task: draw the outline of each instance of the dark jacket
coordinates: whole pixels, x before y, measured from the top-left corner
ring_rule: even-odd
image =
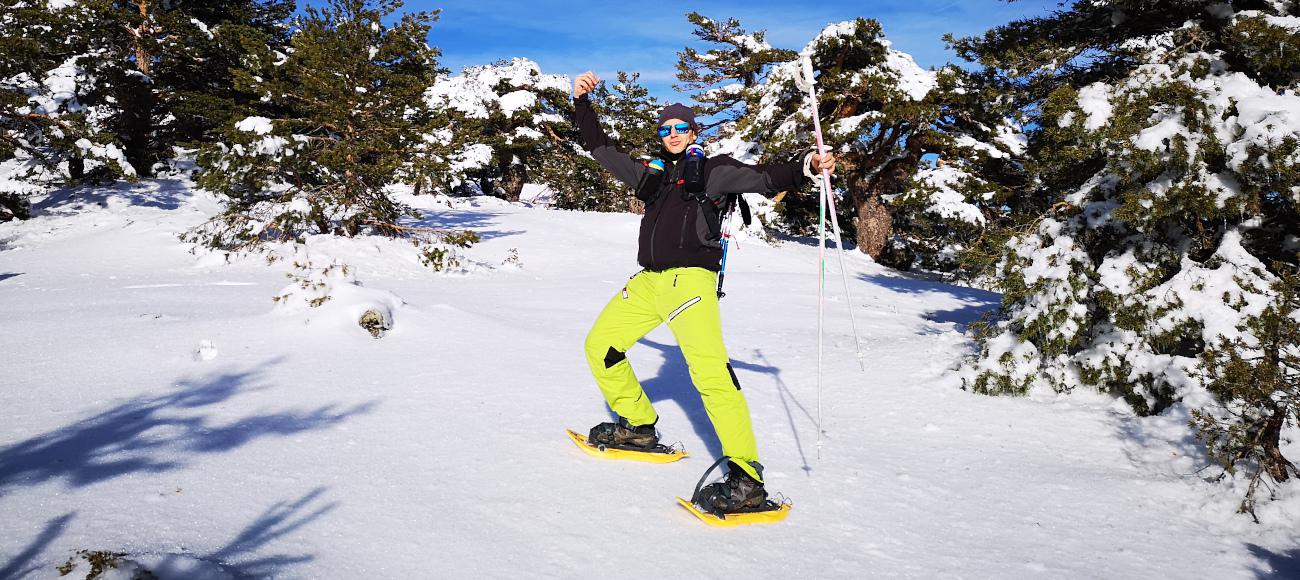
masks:
[[[687,194],[682,185],[682,164],[665,158],[666,170],[659,192],[648,203],[640,225],[638,261],[643,268],[656,271],[680,267],[699,267],[718,272],[722,253],[721,243],[710,231],[704,211],[718,212],[714,204],[703,204]],[[806,179],[801,163],[747,165],[729,156],[720,155],[707,158],[705,165],[706,186],[705,195],[716,204],[729,195],[750,192],[768,195],[800,188]],[[601,166],[631,188],[635,188],[646,170],[644,164],[618,149],[601,127],[587,95],[575,100],[575,123],[581,131],[584,147]]]

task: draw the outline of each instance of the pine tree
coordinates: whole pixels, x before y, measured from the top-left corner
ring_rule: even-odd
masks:
[[[135,175],[152,176],[156,163],[171,161],[176,145],[195,146],[210,139],[212,129],[227,121],[251,95],[237,93],[230,72],[247,53],[283,43],[283,23],[295,6],[293,0],[239,0],[217,3],[194,0],[80,0],[75,6],[85,12],[80,23],[87,54],[81,65],[96,82],[86,101],[102,110],[96,117],[96,130],[114,135]]]
[[[679,54],[676,90],[690,93],[696,104],[697,114],[708,119],[701,123],[702,130],[708,132],[735,122],[748,114],[746,94],[761,85],[773,65],[793,60],[798,56],[793,51],[773,48],[765,40],[766,31],[746,32],[734,17],[721,22],[706,17],[697,12],[687,13],[687,18],[696,28],[692,33],[702,41],[715,46],[702,53],[692,47],[685,47]]]
[[[662,142],[658,135],[655,121],[662,105],[658,100],[649,94],[649,90],[639,83],[639,73],[631,74],[618,70],[615,83],[602,82],[591,95],[593,106],[601,116],[603,125],[612,138],[616,139],[621,147],[635,158],[653,156],[662,148]]]
[[[8,183],[20,185],[21,192],[6,194],[12,212],[22,216],[26,198],[51,185],[96,182],[151,175],[156,162],[171,160],[178,145],[193,146],[212,139],[211,129],[223,123],[257,96],[236,91],[230,71],[248,53],[282,42],[282,23],[294,6],[290,0],[241,0],[232,2],[83,0],[54,4],[8,1],[0,28],[0,134],[0,159],[11,159]]]
[[[250,114],[261,95],[238,89],[233,73],[249,55],[280,54],[288,41],[286,24],[295,7],[294,0],[241,0],[221,2],[173,1],[153,6],[158,33],[153,39],[156,54],[150,76],[154,88],[155,109],[151,114],[150,143],[145,147],[161,160],[171,159],[170,148],[178,146],[196,147],[213,141],[219,129]]]
[[[1295,2],[1162,2],[1109,0],[1078,2],[1049,16],[1012,23],[956,44],[959,54],[984,64],[989,75],[1002,78],[1016,106],[1028,112],[1031,198],[1022,208],[1041,208],[1004,236],[1007,241],[993,265],[1004,295],[1000,317],[980,329],[981,354],[966,370],[969,388],[985,393],[1023,393],[1038,386],[1064,392],[1089,387],[1122,396],[1140,415],[1160,413],[1174,405],[1202,406],[1212,393],[1229,407],[1262,409],[1260,397],[1245,390],[1241,360],[1251,360],[1250,351],[1275,342],[1282,326],[1265,323],[1285,311],[1284,292],[1273,290],[1281,274],[1295,267],[1300,218],[1300,120],[1292,113],[1300,107],[1300,29]],[[1285,380],[1260,385],[1275,399],[1286,392]],[[1203,438],[1219,441],[1219,432],[1202,422]],[[1272,452],[1256,440],[1257,458]],[[1279,373],[1277,364],[1256,373]],[[1267,472],[1280,477],[1276,462]]]
[[[437,13],[410,12],[391,25],[384,23],[403,4],[396,0],[333,0],[322,8],[309,7],[295,24],[289,49],[282,55],[250,55],[249,68],[235,75],[242,89],[263,95],[258,114],[226,126],[223,142],[207,148],[200,157],[199,185],[229,196],[228,211],[191,234],[190,239],[219,249],[252,250],[269,241],[303,242],[311,234],[355,235],[375,234],[410,238],[424,249],[426,262],[437,269],[445,264],[446,251],[437,244],[466,245],[474,240],[472,233],[432,231],[399,223],[411,210],[391,197],[385,186],[404,181],[413,182],[427,166],[412,159],[441,157],[424,138],[448,122],[428,107],[423,95],[438,73],[437,52],[424,41]]]
[[[7,0],[0,21],[0,164],[3,168],[6,191],[0,192],[0,217],[27,217],[30,197],[54,185],[135,175],[122,150],[119,138],[103,120],[111,114],[103,96],[105,81],[96,72],[100,46],[95,42],[96,7],[88,3],[58,4]]]

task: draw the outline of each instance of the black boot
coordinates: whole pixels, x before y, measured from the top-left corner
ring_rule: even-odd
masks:
[[[755,479],[735,463],[728,462],[728,476],[724,481],[710,484],[699,490],[697,503],[702,507],[714,512],[723,514],[754,510],[764,507],[767,499],[767,494],[761,481]],[[763,468],[761,464],[754,462],[749,462],[761,478]]]
[[[588,442],[593,445],[602,445],[617,448],[627,448],[651,450],[655,449],[659,439],[654,423],[640,426],[632,426],[624,418],[620,417],[617,423],[605,422],[592,428],[588,437]]]

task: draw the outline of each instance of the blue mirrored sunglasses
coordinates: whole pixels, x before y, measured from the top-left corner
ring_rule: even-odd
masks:
[[[660,137],[666,137],[670,135],[670,131],[674,129],[677,134],[686,134],[691,129],[691,125],[688,123],[676,123],[678,124],[660,126],[658,129],[658,133]]]

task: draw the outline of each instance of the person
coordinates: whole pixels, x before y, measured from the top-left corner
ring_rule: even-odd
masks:
[[[762,507],[767,497],[748,405],[723,343],[717,284],[722,249],[718,228],[719,216],[730,195],[748,192],[770,194],[799,188],[819,171],[835,169],[835,156],[808,154],[802,162],[750,166],[724,154],[705,158],[696,141],[700,130],[692,110],[679,102],[665,106],[657,117],[661,149],[656,160],[642,163],[620,150],[602,129],[588,97],[601,80],[589,70],[574,80],[575,124],[580,128],[584,149],[606,170],[634,190],[646,207],[639,229],[638,261],[641,268],[600,312],[585,341],[585,355],[602,395],[619,420],[599,424],[590,431],[590,443],[618,448],[653,450],[658,443],[657,415],[626,358],[627,350],[652,329],[666,322],[676,338],[728,462],[727,478],[702,491],[712,510],[725,513]]]

